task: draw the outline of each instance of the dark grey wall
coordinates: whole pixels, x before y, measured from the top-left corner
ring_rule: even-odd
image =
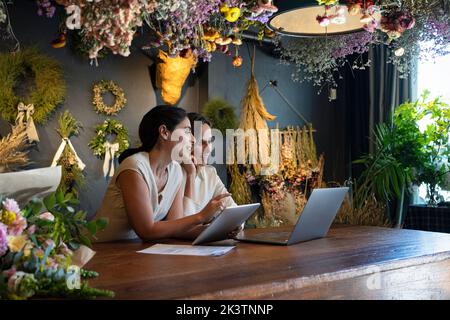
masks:
[[[341,181],[345,180],[343,151],[344,135],[343,125],[344,121],[344,113],[337,107],[336,102],[329,103],[326,89],[321,95],[317,94],[318,88],[306,83],[300,83],[291,81],[292,66],[279,64],[279,59],[273,56],[267,48],[263,50],[257,46],[255,62],[255,76],[258,82],[262,98],[269,113],[277,116],[276,120],[269,122],[269,127],[275,127],[277,122],[281,128],[291,125],[304,125],[304,121],[292,110],[278,93],[271,87],[264,88],[270,80],[276,80],[278,90],[303,117],[312,124],[317,131],[315,135],[318,152],[325,154],[325,180],[336,180]],[[247,82],[250,76],[251,63],[250,58],[250,52],[253,52],[253,44],[249,44],[248,49],[246,45],[242,46],[241,53],[245,63],[239,68],[234,68],[231,63],[231,58],[220,54],[215,54],[213,59],[208,68],[208,97],[222,97],[236,107],[236,113],[238,117],[241,109],[241,100],[245,92]],[[225,173],[222,165],[218,170],[224,179]]]
[[[130,57],[110,56],[99,61],[99,67],[91,66],[88,61],[81,58],[72,52],[69,48],[54,49],[49,45],[57,33],[59,21],[56,17],[52,19],[37,16],[35,1],[15,1],[13,6],[9,6],[11,15],[11,24],[23,48],[29,45],[37,46],[45,53],[55,58],[61,63],[67,86],[67,94],[65,103],[57,109],[45,126],[37,126],[40,139],[39,149],[31,152],[32,168],[46,167],[50,165],[61,140],[56,131],[58,115],[68,108],[74,117],[83,123],[84,129],[79,137],[72,138],[72,142],[80,157],[86,164],[87,187],[81,194],[82,208],[93,214],[101,202],[108,182],[102,175],[102,167],[103,161],[94,157],[88,143],[95,133],[94,129],[96,125],[104,121],[107,117],[101,114],[96,114],[91,103],[93,83],[103,79],[112,80],[122,87],[125,92],[127,100],[127,106],[116,116],[112,117],[122,122],[129,130],[130,143],[135,144],[138,140],[137,129],[142,116],[151,108],[161,102],[152,86],[148,68],[153,62],[145,55],[135,48]],[[185,86],[179,105],[190,111],[197,111],[198,99],[198,86],[195,82],[192,87]],[[0,122],[0,134],[6,134],[10,127],[4,122]]]
[[[49,166],[60,143],[60,138],[55,131],[59,114],[67,109],[80,121],[84,124],[84,130],[78,138],[73,138],[72,142],[82,160],[86,163],[87,188],[81,194],[82,208],[93,214],[99,206],[108,182],[101,174],[102,161],[94,157],[87,144],[94,135],[94,127],[107,117],[95,113],[91,103],[92,83],[102,79],[113,80],[124,89],[128,102],[126,107],[114,118],[121,121],[129,130],[131,144],[138,142],[137,128],[143,114],[162,101],[151,85],[148,67],[154,62],[138,49],[139,38],[129,58],[110,56],[100,61],[99,67],[90,66],[88,61],[80,58],[68,48],[56,49],[51,48],[50,43],[55,36],[58,29],[58,19],[49,19],[37,16],[34,1],[17,1],[10,7],[12,26],[23,47],[30,45],[37,45],[47,54],[57,59],[62,65],[67,85],[67,95],[65,103],[57,109],[45,126],[38,126],[40,140],[39,149],[31,152],[32,168]],[[317,96],[317,89],[308,84],[295,83],[291,81],[291,67],[279,64],[277,59],[258,49],[256,59],[255,72],[261,90],[269,80],[277,80],[279,89],[286,97],[317,129],[316,138],[318,151],[326,154],[326,180],[341,180],[345,179],[343,154],[344,132],[342,127],[344,114],[333,104],[329,103],[325,94]],[[250,72],[250,60],[245,44],[241,53],[244,58],[244,65],[237,69],[232,67],[231,58],[216,53],[210,65],[199,69],[197,76],[192,76],[183,89],[183,95],[178,105],[190,111],[198,111],[199,107],[209,97],[223,97],[237,108],[237,116],[240,111],[240,104]],[[277,116],[277,120],[269,124],[273,127],[277,121],[281,127],[288,125],[303,125],[302,120],[293,112],[273,89],[267,88],[261,95],[269,112]],[[8,125],[0,120],[0,134],[6,134],[9,130]],[[221,177],[225,177],[225,172],[220,169]]]

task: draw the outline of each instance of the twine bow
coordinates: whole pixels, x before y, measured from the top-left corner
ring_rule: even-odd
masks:
[[[105,151],[105,157],[103,167],[103,171],[104,177],[108,177],[106,176],[112,177],[114,174],[114,165],[115,165],[114,161],[115,157],[115,153],[119,150],[119,143],[111,143],[107,141],[104,143]]]
[[[16,120],[16,125],[26,125],[26,131],[28,139],[30,143],[35,142],[39,142],[39,138],[38,135],[32,116],[34,113],[34,105],[32,104],[25,105],[24,103],[20,102],[18,105],[18,114]]]
[[[67,145],[68,145],[75,157],[77,162],[78,167],[82,170],[85,168],[85,165],[79,157],[76,152],[71,142],[68,138],[63,138],[61,143],[54,157],[52,162],[51,167],[53,167],[57,166],[57,163],[61,156],[66,146]]]

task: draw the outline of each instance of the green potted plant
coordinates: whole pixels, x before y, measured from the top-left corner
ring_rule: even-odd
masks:
[[[424,92],[423,101],[419,106],[420,111],[428,122],[422,133],[422,140],[423,146],[422,151],[422,155],[419,162],[416,167],[415,178],[415,182],[418,184],[424,183],[427,188],[427,195],[428,205],[432,206],[436,206],[440,201],[443,202],[443,197],[439,193],[439,189],[445,189],[449,187],[448,176],[450,169],[450,106],[442,101],[438,98],[427,102],[428,92]]]
[[[369,197],[373,195],[379,201],[389,204],[395,203],[396,210],[395,215],[389,214],[397,228],[402,226],[404,221],[404,210],[409,201],[404,201],[410,196],[411,185],[425,183],[428,187],[429,203],[434,205],[437,201],[437,191],[439,187],[443,187],[449,170],[448,158],[450,149],[449,140],[449,130],[450,120],[449,107],[438,99],[427,101],[429,92],[425,92],[420,99],[414,102],[406,102],[396,108],[391,125],[383,123],[376,126],[374,134],[375,140],[375,151],[353,162],[364,165],[366,168],[356,182],[354,186],[353,206],[358,209],[362,208]],[[420,124],[425,118],[430,120],[425,130],[421,130]],[[388,205],[387,208],[394,207]]]
[[[450,166],[449,160],[450,154],[450,107],[439,98],[427,101],[429,93],[425,92],[421,102],[417,108],[422,117],[424,126],[421,130],[421,140],[422,146],[421,155],[418,159],[418,162],[414,169],[414,183],[417,185],[425,184],[427,189],[426,204],[414,204],[409,206],[405,224],[406,228],[440,232],[446,232],[450,233],[450,223],[448,218],[450,214],[450,207],[443,197],[440,193],[441,190],[450,190],[449,180]]]
[[[391,124],[382,123],[376,126],[374,132],[374,151],[353,162],[364,165],[365,169],[355,183],[353,189],[353,207],[358,210],[364,207],[369,198],[374,196],[378,202],[385,203],[388,210],[395,204],[395,214],[388,213],[391,223],[399,228],[402,224],[404,219],[405,196],[408,197],[410,187],[413,181],[414,168],[419,164],[423,155],[422,149],[423,143],[423,138],[419,128],[418,122],[423,116],[417,107],[418,102],[407,102],[399,106],[394,113]]]

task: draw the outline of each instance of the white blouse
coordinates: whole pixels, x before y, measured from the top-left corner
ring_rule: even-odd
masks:
[[[124,171],[131,170],[140,174],[143,178],[148,188],[150,196],[148,200],[152,209],[154,221],[160,221],[164,219],[168,213],[179,189],[181,184],[182,174],[181,165],[173,160],[167,167],[168,172],[166,185],[163,190],[159,193],[154,175],[150,165],[149,156],[148,152],[140,152],[126,158],[121,164],[109,184],[101,206],[96,215],[97,218],[104,217],[108,218],[109,222],[105,230],[98,233],[97,237],[99,242],[127,239],[132,239],[138,237],[130,225],[128,219],[121,191],[116,182],[117,177]]]
[[[194,214],[200,212],[209,202],[214,197],[224,193],[228,193],[228,192],[217,173],[216,169],[213,166],[208,165],[204,166],[199,166],[197,169],[197,174],[194,183],[194,194],[193,199],[185,196],[183,200],[185,216]],[[231,196],[223,199],[224,203],[226,207],[237,206]],[[182,184],[183,190],[186,183],[186,174],[185,170],[182,170],[183,177]]]

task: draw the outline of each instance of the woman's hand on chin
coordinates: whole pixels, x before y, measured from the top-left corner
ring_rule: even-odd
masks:
[[[197,170],[197,162],[195,158],[195,157],[192,156],[190,160],[186,161],[183,161],[181,164],[182,167],[185,171],[188,177],[189,176],[195,177]]]

